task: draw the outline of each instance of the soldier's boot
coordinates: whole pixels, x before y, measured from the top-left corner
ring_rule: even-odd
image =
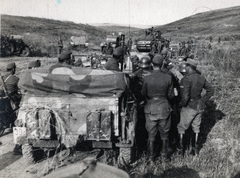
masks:
[[[148,150],[150,163],[151,162],[155,161],[154,160],[154,142],[153,141],[149,141],[148,146]]]
[[[199,153],[198,137],[198,133],[194,133],[192,134],[191,143],[191,149],[190,154],[194,155],[198,155]]]
[[[162,140],[162,150],[161,155],[162,163],[166,163],[170,161],[170,158],[168,156],[168,147],[169,141],[167,140]]]
[[[183,150],[184,152],[183,147],[183,134],[179,134],[178,137],[178,141],[177,150],[177,154],[183,156]]]

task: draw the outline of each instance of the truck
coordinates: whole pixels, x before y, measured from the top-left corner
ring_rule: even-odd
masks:
[[[72,47],[87,48],[88,48],[88,44],[87,41],[86,36],[71,36],[70,39],[70,44]]]
[[[122,42],[126,43],[125,42],[125,34],[122,34],[120,31],[119,34],[115,34],[115,33],[108,35],[106,37],[104,42],[101,42],[100,46],[101,48],[101,52],[108,46],[106,45],[110,43],[113,48],[115,48],[121,45],[119,44]]]
[[[26,44],[23,40],[23,37],[20,35],[15,35],[3,36],[2,34],[1,39],[1,48],[0,55],[3,57],[9,56],[16,55],[24,57],[26,57],[30,56],[31,50],[30,46]]]
[[[22,145],[22,149],[23,157],[29,165],[37,161],[37,153],[40,149],[44,152],[54,149],[58,149],[62,145],[69,149],[74,148],[81,138],[80,144],[90,143],[92,148],[113,149],[118,155],[116,159],[119,165],[131,163],[133,159],[136,119],[137,119],[133,109],[135,105],[134,97],[129,89],[129,83],[127,79],[127,74],[120,72],[87,68],[80,68],[74,67],[70,68],[66,67],[56,67],[53,65],[42,68],[26,70],[21,73],[19,84],[22,94],[22,98],[17,118],[13,129],[14,143]]]

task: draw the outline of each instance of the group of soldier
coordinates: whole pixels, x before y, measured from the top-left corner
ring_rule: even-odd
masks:
[[[210,99],[213,94],[213,88],[201,73],[197,69],[197,61],[193,60],[193,56],[186,56],[183,58],[180,57],[173,60],[165,55],[164,48],[161,53],[150,53],[140,59],[136,56],[132,58],[133,72],[127,75],[130,81],[130,88],[135,96],[136,100],[136,105],[135,109],[138,117],[136,135],[136,146],[144,148],[145,144],[146,145],[143,134],[145,130],[147,134],[147,147],[149,158],[152,162],[155,158],[156,154],[157,134],[160,133],[161,147],[161,157],[163,162],[169,160],[169,149],[175,145],[179,154],[183,154],[183,142],[185,131],[191,126],[193,131],[192,138],[192,154],[198,154],[199,148],[199,136],[201,120],[204,109],[206,106],[206,101]],[[18,81],[18,77],[14,76],[16,68],[15,62],[7,65],[7,73],[3,78],[9,94],[15,100],[17,107],[21,99],[17,85]],[[112,50],[111,56],[104,65],[102,69],[122,72],[123,68],[123,57],[126,53],[126,49],[122,45]],[[58,58],[58,62],[54,67],[71,66],[71,51],[62,52],[62,51]],[[40,61],[32,61],[28,67],[30,69],[42,66]],[[185,48],[181,47],[179,55],[182,55]],[[206,90],[205,95],[201,96],[203,89]],[[167,43],[165,47],[167,48]]]
[[[175,61],[171,60],[165,60],[163,55],[159,54],[155,54],[154,56],[149,55],[145,56],[140,59],[138,69],[129,77],[134,81],[133,90],[136,94],[137,102],[137,108],[139,115],[138,120],[141,124],[141,125],[145,123],[145,128],[148,133],[148,153],[151,161],[155,160],[156,153],[157,133],[160,132],[161,146],[161,157],[163,162],[169,160],[170,150],[176,150],[179,154],[183,155],[184,151],[183,142],[185,131],[191,126],[193,132],[191,138],[191,148],[192,146],[191,154],[198,154],[199,150],[199,136],[201,120],[204,109],[206,106],[206,101],[210,99],[214,92],[213,88],[197,69],[197,61],[191,58],[179,58]],[[142,131],[136,133],[137,140],[141,145],[142,134],[141,136]],[[206,90],[205,96],[201,96],[203,89]],[[144,114],[145,118],[142,117]]]

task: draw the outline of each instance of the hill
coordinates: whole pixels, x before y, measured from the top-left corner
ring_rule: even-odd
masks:
[[[128,39],[129,33],[129,26],[122,26],[115,24],[94,24],[90,25],[86,24],[77,24],[72,22],[30,17],[22,17],[18,16],[2,15],[1,18],[1,34],[6,35],[14,34],[15,35],[22,35],[27,44],[30,44],[45,54],[52,54],[52,56],[56,55],[56,45],[59,35],[61,35],[64,42],[64,46],[69,46],[69,38],[72,36],[79,36],[83,35],[86,36],[90,47],[98,48],[100,43],[102,42],[107,34],[114,31],[118,32],[120,31],[126,33],[126,39]],[[161,26],[155,26],[155,30],[160,30],[165,38],[169,38],[173,41],[187,40],[190,36],[196,40],[202,40],[207,39],[211,34],[215,40],[219,37],[223,40],[227,41],[236,40],[240,40],[240,6],[228,8],[199,13],[177,21]],[[145,29],[130,27],[130,35],[135,39],[142,38],[145,34]]]
[[[171,23],[165,25],[159,26],[155,26],[155,30],[160,30],[164,36],[173,39],[185,39],[189,37],[194,37],[197,39],[206,39],[211,35],[216,38],[221,37],[221,39],[228,41],[233,39],[240,40],[240,33],[239,35],[240,27],[240,5],[235,7],[227,8],[200,13],[193,15]],[[142,35],[145,30],[142,30],[135,34],[138,35]]]
[[[121,32],[125,34],[129,34],[129,30],[130,32],[134,31],[138,31],[142,29],[144,28],[142,28],[131,26],[129,28],[129,25],[122,25],[114,24],[106,23],[100,24],[100,23],[98,24],[90,24],[88,25],[94,26],[100,29],[103,29],[109,32]],[[147,28],[147,27],[148,26],[144,27]]]
[[[65,48],[69,45],[69,38],[72,36],[86,36],[90,46],[99,45],[102,40],[106,34],[106,31],[89,25],[81,24],[77,24],[72,22],[66,21],[61,21],[49,19],[40,18],[32,17],[25,17],[5,15],[1,15],[1,35],[21,35],[26,43],[32,45],[36,48],[42,50],[42,53],[47,53],[56,54],[56,46],[59,36],[61,36],[63,40]]]

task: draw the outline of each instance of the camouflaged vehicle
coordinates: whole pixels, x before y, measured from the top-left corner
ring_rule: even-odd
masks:
[[[22,151],[24,159],[29,163],[34,163],[36,159],[36,155],[35,150],[46,150],[55,149],[62,145],[68,148],[72,148],[82,139],[81,143],[90,142],[93,148],[106,148],[115,150],[118,155],[118,164],[127,164],[131,162],[135,135],[135,127],[136,119],[133,112],[134,103],[133,98],[128,89],[129,84],[125,73],[105,70],[62,66],[56,64],[51,66],[46,66],[42,68],[27,70],[22,72],[20,77],[19,84],[23,97],[21,103],[17,119],[13,130],[14,134],[14,143],[22,145]]]

